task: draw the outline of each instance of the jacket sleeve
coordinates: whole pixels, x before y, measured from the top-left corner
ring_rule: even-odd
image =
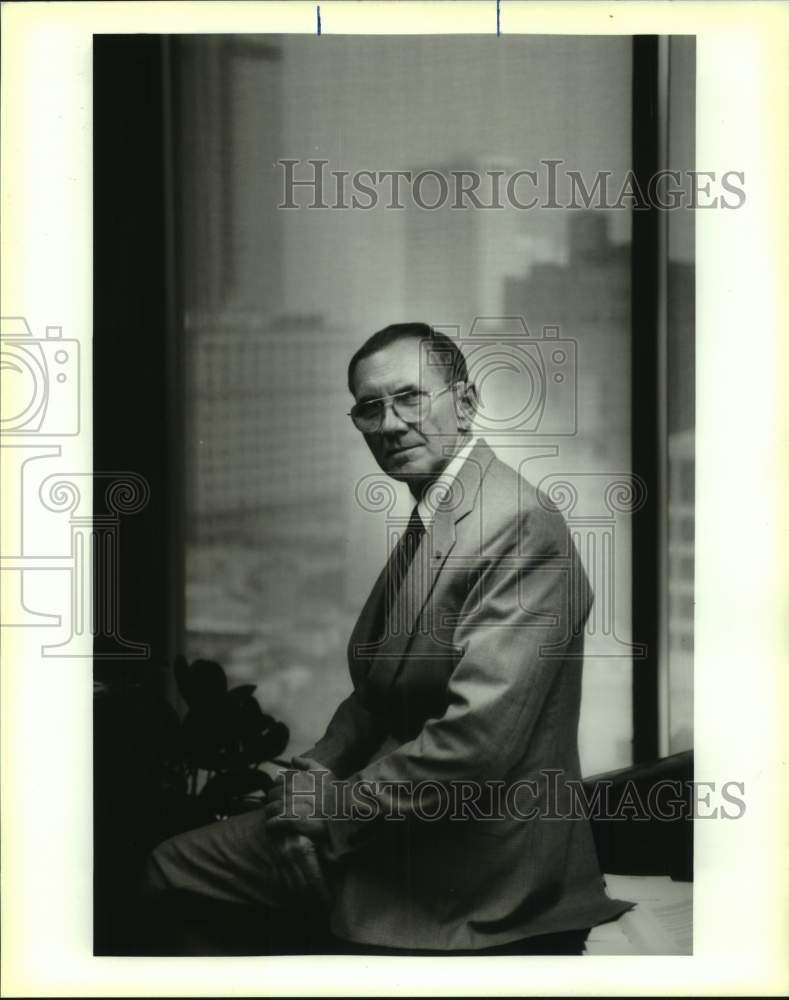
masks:
[[[314,758],[340,778],[345,777],[369,759],[384,737],[382,721],[362,705],[356,691],[353,691],[338,707],[331,719],[324,735],[314,746],[300,755]]]
[[[394,810],[407,817],[414,804],[393,789],[429,780],[431,788],[454,781],[502,779],[526,750],[560,666],[562,647],[582,628],[591,608],[591,591],[561,515],[540,510],[531,512],[511,527],[506,540],[481,571],[465,601],[453,636],[462,654],[448,682],[448,704],[442,717],[428,720],[415,738],[349,776],[344,792],[346,803],[361,805],[360,818],[345,815],[328,823],[328,855],[335,860],[357,849],[375,835],[377,824],[373,820]],[[422,793],[418,801],[421,811],[431,807]],[[554,646],[552,657],[543,655],[544,646]]]

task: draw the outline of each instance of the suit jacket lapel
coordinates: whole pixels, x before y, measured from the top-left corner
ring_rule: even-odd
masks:
[[[400,590],[397,620],[379,643],[361,648],[369,659],[369,678],[379,688],[384,688],[392,683],[417,629],[428,601],[441,571],[456,542],[456,525],[475,508],[482,478],[494,454],[484,441],[479,441],[461,467],[448,495],[436,507],[435,514],[422,539]],[[373,599],[382,600],[384,596],[386,568],[380,576],[366,605],[362,617],[374,617],[369,610]],[[428,630],[432,627],[432,615],[426,614],[423,626]]]

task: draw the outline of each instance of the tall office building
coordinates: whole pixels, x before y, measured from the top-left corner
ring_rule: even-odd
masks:
[[[180,84],[180,156],[190,169],[185,170],[181,201],[183,267],[184,357],[186,367],[188,532],[190,540],[296,540],[315,532],[317,498],[329,512],[343,478],[347,404],[344,367],[352,346],[317,315],[295,315],[285,301],[284,263],[287,257],[279,205],[281,180],[276,161],[283,154],[285,49],[270,37],[209,35],[179,40],[177,49]],[[324,515],[324,537],[332,533]]]
[[[353,346],[344,332],[324,326],[320,316],[284,316],[264,326],[191,329],[193,363],[188,405],[193,415],[190,536],[197,541],[222,539],[277,542],[313,539],[317,543],[345,529],[340,518],[336,525],[327,522],[333,510],[345,510],[341,497],[348,488],[347,454],[353,432],[347,417],[348,395],[345,386],[345,367]]]
[[[547,253],[545,236],[531,233],[525,214],[505,202],[503,188],[495,198],[491,176],[495,171],[506,177],[518,168],[515,163],[502,159],[412,169],[413,178],[425,174],[418,188],[419,196],[426,205],[440,202],[437,208],[421,208],[409,200],[405,209],[405,301],[411,318],[422,319],[436,326],[456,326],[462,334],[468,334],[476,317],[502,316],[504,282],[507,277],[522,274],[533,254],[544,257]],[[500,200],[503,208],[477,208],[469,196],[458,193],[460,184],[469,186],[472,178],[458,179],[460,172],[479,175],[481,181],[475,195],[484,206]],[[446,185],[442,199],[442,183]]]
[[[620,468],[629,468],[630,378],[630,245],[611,243],[607,216],[594,212],[571,214],[567,237],[567,263],[539,263],[524,277],[507,279],[505,294],[506,314],[523,317],[532,335],[539,335],[544,326],[557,327],[561,337],[573,340],[576,345],[576,381],[578,392],[578,438],[600,458],[607,457],[620,462]]]
[[[179,146],[174,152],[185,166],[179,195],[184,311],[207,319],[235,315],[266,317],[283,311],[283,236],[280,210],[280,183],[276,159],[282,150],[283,50],[270,36],[196,35],[178,39],[176,51],[179,69]]]

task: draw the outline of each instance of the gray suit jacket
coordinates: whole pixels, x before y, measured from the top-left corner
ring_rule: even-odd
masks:
[[[614,918],[630,906],[606,897],[588,822],[573,806],[571,785],[580,781],[577,735],[581,695],[583,628],[594,598],[561,513],[480,440],[463,465],[447,502],[439,506],[402,586],[398,617],[390,635],[379,636],[387,570],[380,573],[347,647],[354,691],[337,709],[323,738],[308,752],[348,782],[359,817],[329,821],[330,856],[338,862],[339,876],[331,926],[338,936],[357,941],[405,949],[479,949],[539,934],[586,927]]]

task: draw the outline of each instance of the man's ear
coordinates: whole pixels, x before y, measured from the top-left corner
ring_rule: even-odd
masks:
[[[461,381],[457,383],[457,390],[455,395],[457,416],[460,428],[464,430],[470,430],[476,413],[478,401],[477,392],[474,383]]]

